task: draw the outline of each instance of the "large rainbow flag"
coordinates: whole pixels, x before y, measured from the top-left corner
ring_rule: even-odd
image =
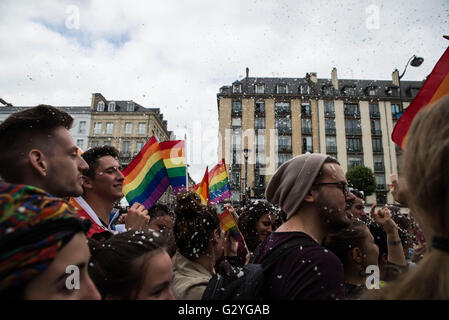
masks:
[[[186,191],[186,163],[184,141],[180,140],[176,140],[172,141],[167,141],[159,143],[160,152],[163,159],[172,188],[175,195],[182,191]]]
[[[125,177],[123,185],[123,192],[131,206],[134,202],[138,202],[148,209],[155,203],[170,185],[170,181],[162,158],[160,152],[159,144],[153,135],[138,154],[122,172]]]
[[[201,199],[201,203],[206,205],[209,204],[209,199],[210,201],[209,194],[209,190],[208,167],[206,167],[206,170],[203,178],[201,182],[193,186],[192,189],[199,195]]]
[[[449,93],[449,49],[448,47],[435,66],[432,72],[427,78],[419,92],[397,122],[392,133],[392,140],[403,149],[405,149],[406,145],[409,128],[415,116],[420,110],[422,108],[436,101],[445,95]]]
[[[226,199],[230,198],[232,194],[229,184],[228,177],[226,169],[225,161],[223,158],[222,162],[218,164],[210,170],[208,174],[209,176],[209,186],[210,200],[210,204],[214,205],[219,203]]]

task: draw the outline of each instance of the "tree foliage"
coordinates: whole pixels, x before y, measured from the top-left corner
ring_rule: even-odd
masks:
[[[376,182],[375,177],[373,171],[369,168],[365,166],[361,165],[362,166],[356,166],[348,170],[346,174],[349,185],[361,191],[363,191],[365,196],[371,195],[376,189]]]

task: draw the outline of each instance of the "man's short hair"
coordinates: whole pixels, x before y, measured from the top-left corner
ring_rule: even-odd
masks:
[[[115,147],[111,146],[103,145],[105,146],[100,146],[92,148],[83,153],[82,156],[83,158],[89,166],[89,169],[82,172],[84,175],[93,178],[95,175],[95,171],[98,167],[98,159],[105,156],[111,156],[117,159],[119,155],[119,151]]]
[[[148,211],[148,213],[150,217],[151,220],[157,217],[164,216],[168,216],[172,218],[173,220],[175,219],[175,215],[173,211],[166,205],[161,203],[157,203],[159,204],[154,204]]]
[[[0,125],[0,150],[3,150],[0,154],[0,174],[6,181],[17,181],[22,171],[20,159],[23,159],[30,149],[36,148],[43,149],[47,152],[51,152],[53,146],[48,144],[49,137],[56,128],[63,127],[69,130],[73,123],[73,119],[69,114],[50,105],[38,105],[38,106],[20,111],[12,114]]]

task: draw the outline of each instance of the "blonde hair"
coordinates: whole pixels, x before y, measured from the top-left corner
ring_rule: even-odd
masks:
[[[430,248],[433,236],[449,238],[449,94],[445,97],[426,107],[416,115],[409,130],[409,134],[403,163],[408,192],[407,197],[407,202],[417,221],[422,229],[430,250],[426,254],[417,266],[381,290],[371,290],[376,292],[370,292],[362,298],[387,299],[449,299],[449,253],[438,249]]]

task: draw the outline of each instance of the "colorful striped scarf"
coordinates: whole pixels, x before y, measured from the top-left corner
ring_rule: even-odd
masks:
[[[71,240],[76,233],[81,231],[86,232],[90,226],[90,222],[77,219],[75,209],[62,199],[54,197],[42,190],[32,186],[18,185],[0,182],[0,293],[14,286],[23,285],[44,271],[54,259],[60,249]]]

